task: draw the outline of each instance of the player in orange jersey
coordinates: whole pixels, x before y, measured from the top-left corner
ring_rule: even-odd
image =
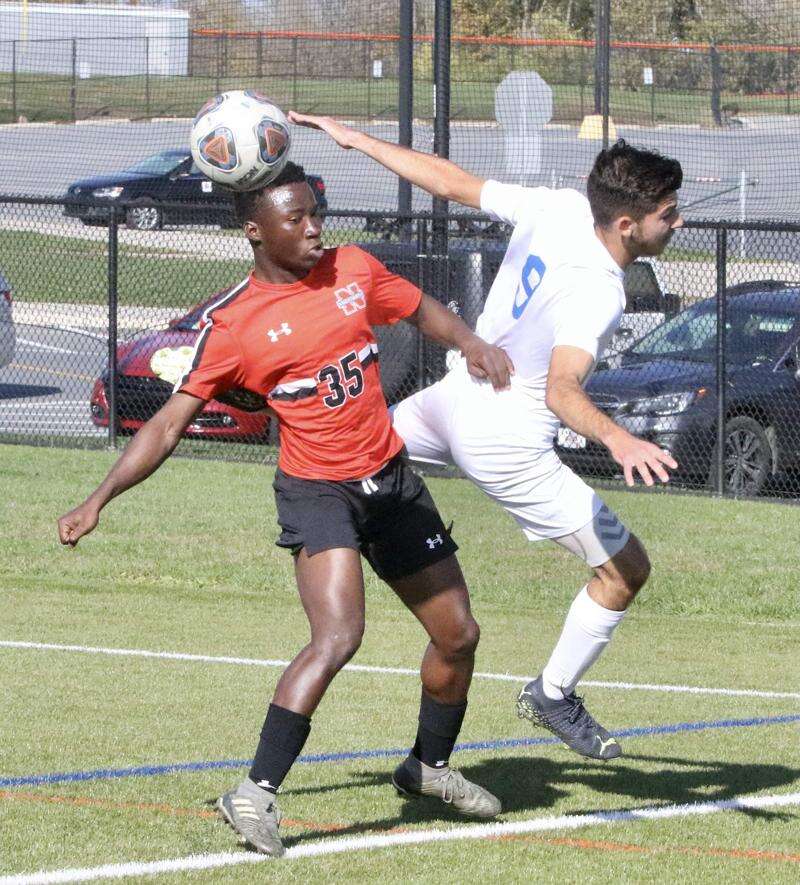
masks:
[[[489,819],[501,811],[496,797],[449,766],[449,758],[463,720],[479,632],[451,538],[425,486],[408,467],[381,390],[374,326],[408,320],[430,339],[461,350],[473,375],[501,388],[508,385],[512,366],[504,352],[475,336],[459,318],[355,245],[323,250],[317,202],[301,168],[290,162],[276,180],[260,190],[235,195],[237,216],[253,248],[255,268],[248,278],[229,290],[207,309],[190,367],[163,408],[143,426],[99,486],[82,504],[59,519],[60,542],[73,546],[96,527],[101,509],[114,497],[145,479],[171,454],[189,424],[209,399],[247,393],[279,415],[281,448],[274,484],[281,533],[277,543],[293,552],[297,585],[310,624],[311,639],[284,671],[270,704],[249,777],[217,802],[221,814],[248,845],[274,857],[282,854],[276,793],[310,733],[310,718],[334,676],[358,650],[364,627],[363,555],[421,623],[431,638],[421,664],[422,691],[416,745],[391,778],[397,790],[411,796],[433,796],[466,814]]]

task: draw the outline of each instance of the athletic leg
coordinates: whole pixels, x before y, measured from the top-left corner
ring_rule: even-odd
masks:
[[[542,674],[523,689],[518,698],[518,714],[552,730],[577,752],[595,758],[613,758],[622,754],[619,745],[588,713],[575,691],[578,682],[603,652],[637,592],[646,582],[649,572],[649,562],[641,543],[628,532],[615,515],[604,505],[591,522],[575,533],[556,539],[557,543],[569,550],[593,567],[594,575],[573,601],[558,641]]]
[[[310,641],[293,660],[281,677],[268,710],[253,763],[247,779],[237,789],[226,794],[219,800],[218,807],[223,816],[245,842],[263,853],[280,856],[284,850],[278,834],[280,814],[275,803],[275,795],[304,745],[310,731],[310,718],[335,675],[356,652],[362,639],[364,626],[364,603],[363,580],[359,551],[348,548],[334,548],[309,556],[303,548],[295,557],[295,571],[300,598],[307,615],[311,632]]]
[[[411,576],[389,581],[393,590],[420,622],[430,637],[421,666],[422,689],[417,737],[411,755],[394,771],[393,782],[399,791],[409,795],[423,795],[443,799],[461,813],[484,818],[495,817],[501,810],[500,803],[491,793],[465,779],[460,773],[449,767],[449,758],[461,727],[466,710],[468,693],[480,631],[471,613],[468,592],[456,557],[452,555]]]

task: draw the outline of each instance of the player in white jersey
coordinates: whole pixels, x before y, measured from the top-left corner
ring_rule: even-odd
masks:
[[[437,383],[397,405],[393,422],[414,460],[452,462],[514,517],[529,540],[551,539],[584,560],[595,573],[573,602],[556,646],[541,675],[523,688],[518,697],[518,714],[551,730],[579,754],[605,760],[622,754],[618,743],[587,711],[574,690],[582,676],[599,657],[649,573],[650,565],[644,548],[587,484],[560,461],[553,446],[560,424],[606,447],[631,486],[637,473],[647,485],[669,479],[668,470],[678,467],[670,453],[629,433],[591,403],[583,387],[624,312],[623,270],[639,256],[660,254],[682,222],[676,199],[683,175],[678,161],[619,142],[599,154],[587,182],[587,198],[571,189],[528,188],[477,178],[449,161],[376,139],[328,118],[291,113],[292,122],[326,131],[341,147],[357,149],[433,195],[479,209],[514,228],[508,248],[477,324],[478,335],[508,352],[516,370],[509,389],[500,392],[468,375],[462,361]]]

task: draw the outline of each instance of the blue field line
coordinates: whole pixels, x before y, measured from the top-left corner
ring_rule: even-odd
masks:
[[[232,759],[226,760],[103,769],[0,778],[0,788],[17,787],[131,777],[145,777],[182,772],[194,772],[218,769],[242,768],[251,765],[250,759]],[[800,722],[800,713],[780,716],[693,722],[629,728],[615,731],[614,736],[624,738],[648,737],[685,732],[778,725]],[[301,764],[330,763],[373,758],[402,757],[408,754],[410,748],[378,749],[302,755],[296,761]],[[561,743],[557,737],[505,739],[462,743],[456,745],[455,751],[499,750]]]

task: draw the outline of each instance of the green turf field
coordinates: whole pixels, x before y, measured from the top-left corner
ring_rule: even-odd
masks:
[[[654,563],[652,579],[590,679],[647,687],[585,686],[588,707],[612,730],[652,729],[620,739],[626,755],[615,763],[595,764],[551,743],[524,744],[524,739],[550,737],[515,718],[514,698],[520,682],[496,677],[537,673],[554,642],[565,610],[583,579],[582,567],[551,545],[528,545],[508,518],[463,480],[430,480],[430,488],[457,537],[482,637],[462,742],[491,744],[457,753],[456,764],[504,799],[502,827],[484,838],[454,839],[478,833],[437,806],[403,802],[390,788],[389,775],[401,757],[361,753],[409,747],[415,731],[419,684],[414,674],[346,671],[338,677],[315,718],[305,755],[351,754],[351,759],[298,763],[282,790],[283,833],[294,857],[253,866],[228,829],[214,818],[210,802],[244,775],[280,666],[9,646],[21,642],[279,661],[289,659],[307,639],[304,617],[296,600],[288,555],[274,547],[275,517],[268,466],[173,459],[145,484],[109,506],[96,533],[71,551],[58,546],[54,519],[89,492],[111,464],[112,454],[0,446],[0,643],[0,696],[4,701],[0,750],[0,884],[12,875],[119,864],[132,877],[148,870],[136,864],[176,860],[177,866],[152,881],[290,882],[661,882],[797,882],[800,865],[800,685],[796,507],[676,495],[606,492],[607,501],[644,540]],[[414,669],[425,645],[421,631],[376,578],[367,577],[367,634],[355,665]],[[24,782],[32,776],[218,761],[224,768]],[[660,808],[661,817],[597,819],[597,812]],[[764,807],[719,811],[719,801],[764,796]],[[196,873],[184,869],[190,855],[217,866]],[[447,840],[403,845],[401,840],[428,839],[433,831],[446,831]],[[743,694],[710,693],[709,688],[740,690]]]

